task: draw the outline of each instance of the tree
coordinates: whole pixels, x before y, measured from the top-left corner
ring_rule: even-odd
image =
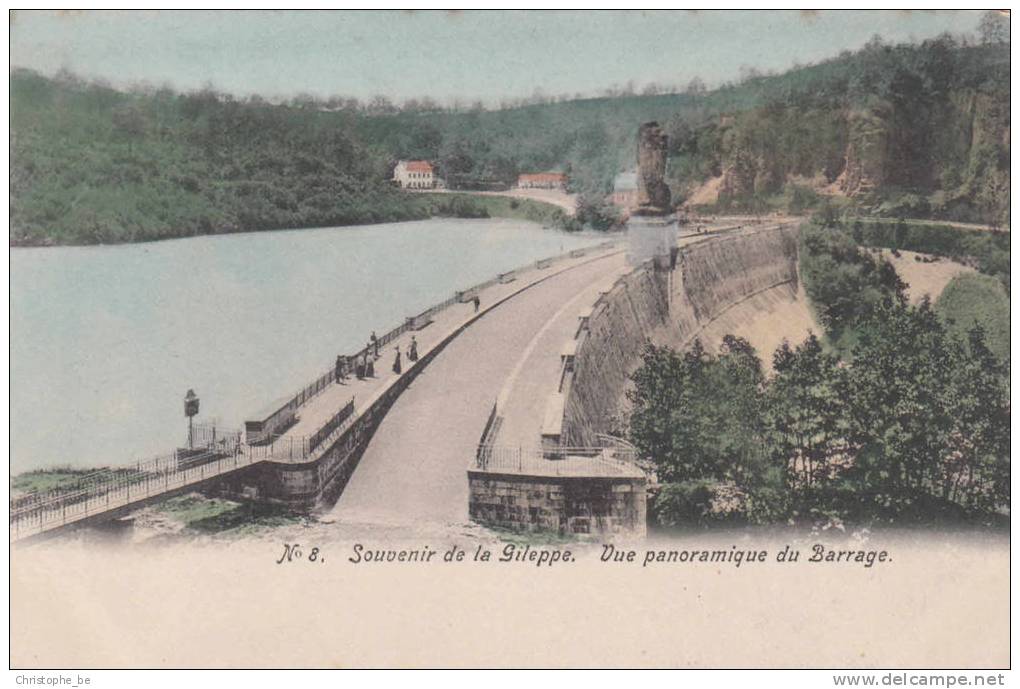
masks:
[[[633,407],[630,419],[630,437],[642,456],[655,464],[660,479],[665,482],[678,482],[700,477],[710,473],[701,456],[688,450],[696,443],[697,430],[692,425],[683,423],[695,403],[696,384],[709,360],[699,340],[695,342],[689,351],[682,355],[668,348],[648,345],[642,353],[642,364],[632,376],[634,387],[627,395]]]
[[[700,77],[696,76],[690,80],[685,88],[685,93],[692,96],[702,96],[707,90],[705,83]]]
[[[982,44],[991,44],[1008,43],[1010,30],[1009,23],[1009,19],[1000,12],[995,10],[989,10],[983,13],[978,25],[978,31],[980,38]]]
[[[825,353],[818,338],[812,333],[805,342],[793,349],[784,341],[774,354],[773,363],[775,374],[767,389],[765,407],[766,431],[772,463],[782,468],[788,479],[788,485],[795,490],[808,488],[825,482],[837,474],[836,460],[846,454],[846,429],[844,415],[845,377],[836,357]]]
[[[600,231],[605,231],[619,227],[623,221],[620,209],[608,201],[606,197],[595,194],[585,193],[578,197],[575,216],[581,224]]]
[[[968,333],[967,347],[960,350],[960,359],[953,371],[951,405],[951,415],[954,421],[943,463],[941,497],[971,509],[989,512],[1009,505],[1010,451],[1010,416],[1009,365],[1001,362],[987,347],[984,330],[976,324]]]
[[[952,380],[960,352],[926,298],[916,307],[898,303],[884,305],[873,311],[860,328],[849,372],[849,417],[848,438],[854,461],[853,473],[863,492],[871,496],[876,507],[893,514],[916,507],[924,496],[936,493],[943,486],[942,462],[952,434],[957,427],[954,417]]]
[[[704,479],[736,481],[739,485],[753,480],[761,468],[762,454],[761,394],[764,377],[756,353],[746,340],[727,335],[717,358],[709,354],[698,340],[683,354],[664,348],[648,346],[642,354],[642,366],[633,374],[634,388],[628,395],[633,406],[630,426],[631,438],[643,457],[651,459],[664,482],[681,482]]]
[[[763,394],[765,378],[757,352],[747,340],[726,334],[720,347],[720,354],[710,372],[710,393],[706,392],[705,399],[710,400],[706,415],[715,419],[711,422],[719,432],[713,443],[718,451],[719,474],[742,485],[754,482],[763,467]]]
[[[801,271],[807,292],[817,308],[820,318],[831,338],[837,340],[847,331],[851,329],[882,303],[903,302],[905,285],[899,278],[894,268],[886,260],[873,257],[859,248],[849,234],[837,228],[824,228],[808,225],[801,232]]]
[[[147,122],[146,115],[136,103],[129,103],[114,110],[111,117],[113,126],[118,135],[128,143],[129,151],[133,151],[134,142],[143,137],[147,128]]]

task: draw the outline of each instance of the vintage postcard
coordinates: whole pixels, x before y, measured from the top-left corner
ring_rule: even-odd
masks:
[[[831,670],[826,684],[1000,685],[1010,664],[1010,16],[1008,11],[11,11],[10,16],[10,665],[26,683],[87,670],[198,668],[735,668]]]

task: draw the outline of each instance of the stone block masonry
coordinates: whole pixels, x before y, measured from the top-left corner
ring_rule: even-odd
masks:
[[[781,285],[797,286],[797,230],[793,224],[716,237],[709,237],[679,248],[673,268],[648,262],[621,278],[608,293],[601,296],[579,328],[570,378],[562,386],[564,416],[561,428],[561,444],[572,446],[596,445],[598,435],[621,429],[631,373],[639,366],[642,347],[650,342],[682,349],[690,345],[705,327],[735,305]]]
[[[635,365],[647,340],[668,327],[668,311],[667,275],[648,262],[620,279],[595,305],[578,334],[574,351],[572,376],[562,385],[564,420],[561,433],[561,444],[576,447],[597,445],[596,433],[609,431]]]
[[[482,524],[518,532],[550,532],[562,535],[622,535],[644,537],[646,533],[646,491],[644,478],[628,477],[609,478],[557,477],[473,470],[468,472],[470,500],[469,509],[471,519]]]
[[[758,230],[754,232],[706,240],[681,249],[674,273],[672,303],[672,315],[681,329],[680,336],[682,343],[692,334],[689,330],[693,326],[699,328],[739,302],[775,286],[791,283],[797,285],[797,229],[791,225],[778,228]]]

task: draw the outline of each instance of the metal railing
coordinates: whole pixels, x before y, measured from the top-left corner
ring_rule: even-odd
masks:
[[[495,440],[502,424],[502,418],[498,413],[497,409],[498,405],[498,401],[493,404],[485,425],[476,453],[476,466],[480,467],[484,467],[489,457],[488,453],[494,445]]]
[[[215,430],[215,439],[190,450],[180,450],[125,467],[108,468],[82,477],[67,487],[21,496],[11,501],[10,518],[10,540],[14,541],[155,497],[244,467],[260,460],[245,451],[240,432]]]
[[[241,445],[241,453],[253,461],[273,461],[284,462],[305,461],[311,454],[309,438],[305,436],[287,435],[273,433],[262,435],[258,443],[246,443]]]
[[[596,477],[629,476],[634,475],[634,469],[642,469],[636,460],[636,453],[628,448],[577,447],[531,448],[479,444],[476,456],[475,469],[489,472],[582,477],[587,476]]]
[[[268,438],[274,432],[280,421],[286,422],[285,418],[335,381],[335,368],[331,368],[318,377],[291,397],[265,419],[248,419],[252,421],[262,421]],[[459,290],[451,297],[430,307],[418,315],[405,320],[402,324],[376,338],[380,350],[413,328],[414,324],[432,317],[447,308],[461,302],[460,295],[480,291],[499,283],[498,276],[463,290]],[[546,267],[558,262],[615,246],[617,242],[610,240],[590,247],[568,251],[542,260]],[[376,346],[369,345],[346,357],[348,361],[354,361],[367,353],[374,356]],[[535,268],[536,263],[528,263],[512,270],[507,273],[520,273]]]
[[[354,415],[354,400],[353,398],[318,431],[309,438],[308,445],[308,449],[310,453],[315,451],[321,443],[334,433],[338,429],[349,419]]]

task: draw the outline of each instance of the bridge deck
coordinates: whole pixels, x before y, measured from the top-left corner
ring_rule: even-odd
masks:
[[[12,510],[9,536],[11,543],[106,516],[126,512],[158,499],[163,499],[260,462],[262,458],[249,453],[232,451],[227,454],[217,455],[210,459],[202,457],[178,462],[174,460],[159,468],[153,463],[142,465],[138,473],[109,481],[80,491],[70,490],[36,504]]]

